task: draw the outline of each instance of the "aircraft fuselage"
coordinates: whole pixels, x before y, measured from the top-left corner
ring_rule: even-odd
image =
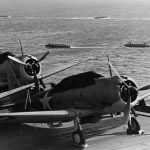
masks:
[[[51,102],[52,100],[53,104],[54,109],[68,109],[73,107],[82,108],[97,108],[102,109],[111,105],[119,100],[120,100],[120,95],[119,90],[121,82],[120,81],[118,78],[110,78],[100,77],[102,78],[94,79],[94,84],[85,87],[69,89],[65,91],[61,92],[56,92],[55,94],[55,90],[54,88],[54,93],[52,93],[52,97]]]

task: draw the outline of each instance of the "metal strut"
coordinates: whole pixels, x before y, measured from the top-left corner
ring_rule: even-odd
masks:
[[[74,119],[74,123],[75,131],[79,129],[80,130],[82,131],[82,127],[81,126],[79,117],[77,117]]]
[[[74,121],[74,125],[75,129],[72,135],[73,141],[74,143],[82,147],[87,147],[87,146],[84,135],[82,129],[80,122],[80,121],[79,117],[75,117]]]

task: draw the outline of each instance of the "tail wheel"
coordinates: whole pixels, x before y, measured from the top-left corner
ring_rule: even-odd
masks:
[[[127,133],[130,134],[135,134],[139,133],[140,129],[140,127],[139,123],[136,119],[135,117],[131,117],[131,125],[128,121],[128,126]]]
[[[83,132],[79,129],[75,131],[74,131],[72,135],[73,141],[75,144],[80,145],[84,145],[85,144],[85,140]]]

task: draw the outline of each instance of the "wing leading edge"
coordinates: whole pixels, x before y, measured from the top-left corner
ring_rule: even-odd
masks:
[[[65,122],[70,121],[76,118],[77,117],[83,117],[92,115],[96,113],[94,110],[84,109],[86,110],[79,110],[73,109],[75,110],[67,110],[49,111],[43,111],[25,112],[8,113],[4,113],[0,114],[0,123],[44,123],[60,121]]]

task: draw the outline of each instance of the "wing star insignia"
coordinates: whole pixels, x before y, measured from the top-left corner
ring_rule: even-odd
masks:
[[[48,107],[49,110],[51,110],[51,108],[49,104],[49,100],[51,99],[51,96],[48,97],[48,90],[42,99],[41,97],[39,100],[42,104],[45,111]]]

